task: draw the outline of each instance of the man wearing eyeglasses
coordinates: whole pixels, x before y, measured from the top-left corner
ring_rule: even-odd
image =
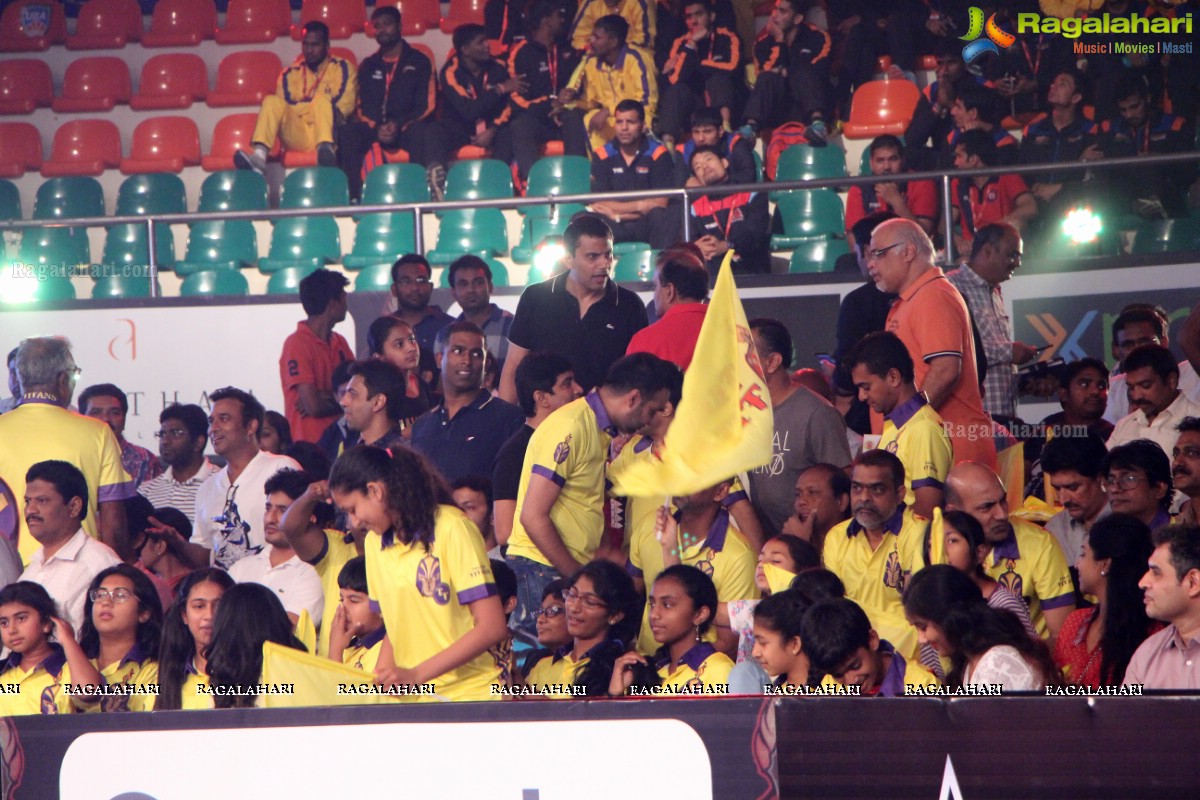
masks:
[[[439,307],[430,303],[433,289],[431,266],[425,258],[418,254],[406,254],[396,261],[391,269],[392,279],[390,304],[392,308],[386,310],[412,327],[425,357],[433,353],[435,339],[439,331],[454,320]]]
[[[1127,444],[1111,448],[1101,466],[1104,490],[1107,494],[1112,512],[1137,517],[1153,530],[1171,522],[1169,511],[1172,496],[1171,463],[1165,452],[1154,441],[1136,440]]]
[[[160,429],[154,435],[159,441],[159,455],[168,469],[156,478],[138,487],[138,492],[147,498],[155,508],[170,507],[179,509],[194,526],[196,493],[201,483],[220,469],[205,457],[204,452],[207,442],[208,423],[204,411],[197,405],[172,404],[159,413]]]
[[[35,463],[50,459],[60,459],[74,465],[86,477],[86,506],[94,512],[81,518],[84,531],[90,536],[98,538],[118,553],[128,552],[124,501],[136,494],[134,484],[122,465],[120,448],[114,432],[103,422],[68,411],[79,373],[68,340],[58,337],[39,337],[24,340],[18,348],[17,366],[22,392],[19,406],[0,417],[0,481],[6,483],[17,501],[24,496],[26,471]],[[21,522],[17,547],[26,564],[38,546],[23,518]]]
[[[1175,522],[1196,525],[1200,519],[1200,418],[1189,416],[1178,425],[1179,435],[1172,453],[1172,476],[1176,490],[1187,497]]]

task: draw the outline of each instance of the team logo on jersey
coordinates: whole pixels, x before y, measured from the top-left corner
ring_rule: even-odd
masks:
[[[884,585],[890,588],[898,590],[902,588],[903,581],[902,576],[902,571],[897,551],[892,550],[888,555],[885,567],[883,581]]]
[[[1015,563],[1012,559],[1008,559],[1006,563],[1006,571],[997,579],[998,583],[1018,597],[1023,597],[1023,580],[1021,576],[1015,572]]]
[[[424,597],[430,597],[439,605],[446,605],[449,601],[449,586],[441,580],[440,560],[432,555],[427,555],[419,562],[416,578],[416,582],[419,593]]]
[[[31,5],[22,8],[20,17],[21,29],[28,38],[38,38],[46,35],[50,26],[51,10],[49,5]]]
[[[893,440],[888,442],[884,449],[888,452],[895,454],[898,450],[898,440]]]
[[[707,554],[705,558],[695,564],[695,567],[711,578],[715,572],[711,560],[711,554]]]
[[[553,459],[556,464],[561,464],[566,461],[570,454],[570,444],[573,434],[568,434],[563,441],[558,444],[555,449],[553,455]]]

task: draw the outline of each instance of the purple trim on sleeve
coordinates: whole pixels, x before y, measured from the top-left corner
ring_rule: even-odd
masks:
[[[1042,600],[1041,605],[1042,610],[1051,610],[1074,604],[1074,596],[1073,592],[1069,592],[1053,598]]]
[[[740,491],[729,492],[721,504],[724,508],[728,508],[737,503],[744,500],[749,500],[749,496],[745,490],[738,490]]]
[[[627,560],[625,566],[625,571],[630,577],[637,578],[643,578],[644,574],[642,569],[633,564],[632,560]]]
[[[543,477],[555,483],[561,488],[565,485],[565,478],[554,471],[542,465],[534,465],[532,468],[532,473]]]
[[[912,481],[912,488],[914,491],[919,488],[932,487],[943,490],[944,484],[935,478],[929,477]]]
[[[491,596],[498,595],[498,591],[495,583],[487,583],[466,589],[457,593],[457,597],[459,604],[464,606],[476,601]]]
[[[137,495],[136,487],[133,480],[99,487],[97,498],[99,503],[127,500]]]

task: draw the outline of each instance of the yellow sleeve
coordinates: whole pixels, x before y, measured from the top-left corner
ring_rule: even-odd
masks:
[[[576,471],[580,462],[581,455],[587,449],[591,432],[580,424],[581,420],[592,420],[591,416],[583,413],[552,415],[542,422],[535,431],[528,446],[524,469],[552,481],[562,488]]]
[[[845,552],[848,540],[846,534],[849,521],[839,524],[832,529],[827,536],[822,551],[822,561],[825,568],[843,578]]]
[[[157,696],[159,681],[159,666],[157,660],[150,660],[143,663],[140,670],[128,683],[144,688],[145,692],[128,696],[128,711],[149,711],[153,710]]]
[[[599,17],[596,11],[597,6],[603,9],[603,0],[584,0],[577,13],[572,26],[571,39],[572,48],[581,52],[586,52],[595,22]]]
[[[443,570],[442,576],[456,596],[458,603],[463,606],[498,593],[489,560],[483,546],[482,538],[461,511],[449,506],[440,506],[436,524],[436,545]]]
[[[1039,532],[1042,538],[1038,543],[1039,550],[1030,571],[1035,593],[1039,601],[1042,611],[1058,608],[1074,603],[1073,585],[1068,567],[1060,546],[1051,534],[1036,526],[1029,525]]]
[[[702,663],[697,675],[701,682],[705,686],[723,685],[727,686],[730,673],[734,665],[731,659],[723,653],[717,652],[711,655]]]
[[[912,431],[905,431],[906,454],[910,457],[905,465],[911,487],[915,490],[927,486],[942,487],[953,461],[952,446],[944,428],[929,419],[919,419],[909,424],[916,426]]]
[[[380,560],[382,553],[380,536],[373,532],[369,532],[364,541],[364,552],[368,594],[369,599],[377,604],[380,602],[381,588],[386,584],[386,579],[380,567]]]
[[[125,470],[122,464],[120,446],[112,430],[104,426],[102,433],[99,486],[97,491],[98,503],[127,499],[136,493],[131,477]],[[89,519],[94,513],[98,514],[96,509],[89,509]]]
[[[585,83],[587,66],[592,57],[585,55],[573,72],[567,84],[567,88],[571,89],[577,93],[578,97],[575,103],[581,107],[591,107],[584,103],[584,95],[586,87]]]

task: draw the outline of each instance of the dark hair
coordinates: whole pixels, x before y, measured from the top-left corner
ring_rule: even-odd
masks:
[[[483,271],[490,286],[493,281],[493,275],[490,265],[482,258],[473,254],[468,254],[462,256],[451,263],[448,268],[448,281],[450,286],[453,287],[456,279],[457,272],[464,269],[478,269]]]
[[[241,404],[242,420],[242,428],[248,428],[251,421],[257,422],[256,430],[261,430],[265,415],[265,410],[260,401],[248,392],[234,387],[225,387],[215,390],[209,394],[210,407],[219,401],[228,399],[237,401]]]
[[[383,549],[389,547],[398,539],[403,544],[419,543],[427,552],[434,539],[436,515],[440,504],[453,505],[451,492],[435,469],[421,455],[406,447],[395,448],[392,452],[366,445],[357,445],[345,451],[335,462],[329,481],[330,489],[367,493],[367,483],[380,482],[386,487],[387,502],[393,525],[389,530],[381,532]]]
[[[369,326],[367,336],[367,346],[371,354],[382,357],[384,347],[391,331],[398,327],[405,327],[412,331],[412,327],[406,322],[395,316],[388,315],[376,318]],[[353,362],[342,362],[347,365],[347,382],[352,375],[351,371]]]
[[[27,471],[25,477],[26,485],[36,480],[51,483],[62,498],[64,504],[68,504],[72,498],[78,497],[81,501],[81,510],[79,514],[79,521],[87,518],[89,501],[87,481],[83,474],[74,464],[59,460],[48,460],[35,463]]]
[[[285,450],[293,444],[292,436],[289,423],[284,415],[276,411],[270,410],[264,411],[264,427],[269,424],[276,432],[280,439],[280,445]],[[261,436],[262,430],[260,428],[259,435]]]
[[[794,356],[794,347],[792,337],[787,327],[780,321],[768,318],[757,318],[749,321],[749,326],[753,332],[757,333],[757,338],[766,349],[767,354],[773,353],[781,355],[783,369],[790,370]]]
[[[665,569],[656,577],[655,583],[665,579],[672,579],[678,581],[696,609],[708,608],[710,612],[708,619],[698,626],[698,634],[702,636],[706,632],[715,624],[718,601],[715,585],[711,577],[696,567],[683,564],[676,564]]]
[[[422,255],[415,253],[410,253],[402,256],[394,263],[390,271],[393,285],[398,282],[400,268],[408,264],[418,264],[424,267],[427,277],[432,277],[432,269],[427,259]]]
[[[563,244],[568,255],[573,256],[578,247],[580,238],[584,236],[601,239],[613,240],[613,232],[605,220],[599,216],[587,213],[574,215],[563,233]]]
[[[466,23],[456,27],[453,32],[452,37],[452,45],[461,59],[461,50],[481,35],[487,37],[486,29],[481,25],[474,23]]]
[[[535,351],[528,354],[517,366],[515,378],[516,390],[519,406],[526,417],[533,417],[537,412],[534,392],[551,393],[558,379],[564,373],[573,371],[573,367],[569,359],[559,354],[548,351]]]
[[[1018,618],[1010,612],[989,607],[983,597],[980,589],[969,576],[948,565],[933,565],[920,570],[911,578],[903,599],[904,609],[910,614],[936,624],[942,631],[953,652],[950,658],[952,666],[947,676],[947,685],[953,687],[962,686],[967,664],[971,658],[981,655],[994,647],[1006,645],[1015,648],[1026,661],[1037,666],[1046,685],[1061,685],[1062,677],[1044,641],[1031,638]]]
[[[690,122],[692,128],[707,126],[722,129],[724,122],[719,109],[712,106],[705,106],[696,109],[692,114]],[[701,0],[692,0],[698,2]]]
[[[610,616],[617,612],[622,613],[622,618],[610,626],[605,642],[593,650],[588,661],[575,674],[574,685],[585,687],[586,696],[604,696],[607,692],[615,660],[622,655],[637,635],[642,619],[643,604],[632,579],[625,570],[608,560],[600,559],[586,564],[563,583],[562,592],[574,587],[580,578],[586,577],[592,582],[595,594],[603,600]]]
[[[676,365],[644,351],[625,356],[613,363],[607,371],[604,382],[605,387],[622,395],[636,389],[645,399],[663,390],[670,391],[682,374]]]
[[[813,602],[845,596],[845,586],[836,573],[822,567],[815,567],[800,571],[791,583],[789,589],[801,592]]]
[[[160,425],[171,419],[177,420],[184,425],[191,437],[208,437],[208,423],[207,416],[200,406],[193,404],[183,404],[175,403],[165,407],[159,416]]]
[[[402,370],[391,363],[378,359],[367,360],[354,362],[349,371],[351,376],[362,376],[369,398],[382,393],[386,396],[385,415],[390,422],[397,422],[400,418],[406,399],[407,380]]]
[[[0,589],[0,606],[11,603],[21,603],[35,610],[43,623],[51,623],[51,619],[59,614],[54,600],[42,584],[26,580],[18,580]],[[53,626],[50,632],[45,635],[48,640],[53,637],[54,631]],[[6,668],[10,664],[5,664],[2,668]]]
[[[353,362],[349,360],[345,360],[338,363],[333,369],[331,379],[331,383],[335,390],[344,384],[348,383],[350,376],[349,371],[350,367]]]
[[[1161,306],[1144,303],[1133,303],[1124,307],[1112,324],[1111,329],[1112,342],[1117,342],[1119,333],[1128,325],[1138,323],[1144,323],[1152,325],[1160,341],[1166,337],[1169,324],[1169,319],[1167,313]]]
[[[801,475],[813,470],[821,471],[826,474],[831,491],[835,497],[849,495],[851,490],[851,482],[849,477],[843,469],[829,463],[819,462],[808,467],[801,471]]]
[[[476,324],[467,320],[460,319],[449,323],[445,328],[446,337],[448,341],[450,336],[456,333],[467,333],[483,338],[485,350],[487,337],[483,330]]]
[[[697,302],[703,301],[708,297],[709,283],[709,275],[702,262],[678,253],[672,253],[662,260],[658,267],[658,278],[660,285],[672,285],[681,298]]]
[[[330,32],[329,28],[325,23],[318,20],[311,20],[303,25],[302,31],[306,34],[311,33],[315,33],[322,37],[323,41],[327,44],[330,40]]]
[[[306,647],[293,633],[292,624],[276,592],[262,584],[248,582],[235,585],[225,592],[217,609],[213,627],[213,637],[207,652],[207,669],[211,686],[215,689],[214,704],[216,708],[245,708],[254,706],[257,697],[252,693],[233,693],[233,689],[257,686],[261,681],[263,661],[262,648],[267,641],[306,652]]]
[[[377,5],[371,15],[371,20],[374,21],[386,17],[391,18],[398,29],[402,26],[402,16],[399,8],[395,6],[385,6]]]
[[[1152,543],[1156,548],[1166,545],[1169,549],[1171,563],[1176,573],[1176,582],[1181,582],[1184,576],[1192,570],[1200,570],[1200,526],[1192,524],[1163,525],[1152,533]]]
[[[991,245],[996,246],[1006,235],[1014,235],[1019,239],[1020,235],[1018,230],[1009,223],[1000,222],[983,225],[976,230],[969,258],[976,259],[985,246]]]
[[[611,35],[616,38],[620,46],[624,46],[626,44],[630,27],[628,22],[622,17],[615,14],[600,17],[593,25],[593,29],[603,31]]]
[[[1160,499],[1160,506],[1165,510],[1171,505],[1173,486],[1170,459],[1159,444],[1147,439],[1138,439],[1112,448],[1101,463],[1101,475],[1107,476],[1112,469],[1141,470],[1146,474],[1148,483],[1152,486],[1163,483],[1166,487],[1164,497]]]
[[[558,578],[553,580],[544,587],[540,598],[542,602],[548,597],[553,597],[561,602],[563,599],[563,593],[567,586],[567,580],[563,578]]]
[[[474,474],[459,477],[451,485],[451,491],[456,491],[463,488],[478,492],[484,495],[488,506],[490,507],[493,501],[492,480],[484,475]]]
[[[870,142],[868,146],[869,154],[873,157],[877,151],[884,149],[888,149],[897,151],[903,159],[904,155],[904,144],[897,136],[890,134],[884,134],[877,137]]]
[[[1056,70],[1053,77],[1057,77],[1063,75],[1070,77],[1073,82],[1075,89],[1075,93],[1081,96],[1081,103],[1087,102],[1089,91],[1088,78],[1084,73],[1072,66],[1068,66]]]
[[[800,635],[804,651],[810,662],[812,672],[833,674],[860,648],[869,648],[872,626],[865,612],[854,601],[844,598],[818,602],[805,613],[801,624]]]
[[[977,560],[978,547],[987,543],[982,525],[971,515],[964,511],[958,510],[943,511],[943,526],[952,528],[966,540],[971,558],[974,563],[973,573],[981,577],[986,577],[986,572],[982,563]]]
[[[502,605],[507,604],[508,600],[518,595],[518,582],[515,572],[503,560],[489,559],[498,593]]]
[[[368,590],[365,562],[365,556],[355,556],[347,561],[339,572],[337,580],[338,588],[366,594]]]
[[[1088,369],[1098,371],[1103,379],[1107,380],[1109,372],[1103,362],[1095,358],[1085,357],[1070,362],[1062,366],[1057,372],[1057,376],[1060,389],[1068,389],[1071,383],[1079,374]]]
[[[1067,471],[1074,471],[1087,478],[1097,478],[1102,476],[1101,467],[1108,453],[1103,440],[1090,431],[1086,436],[1056,436],[1043,447],[1040,460],[1043,474],[1049,476],[1055,473]]]
[[[852,369],[860,364],[864,365],[870,374],[883,378],[887,376],[889,371],[895,369],[904,383],[912,383],[914,379],[914,364],[906,346],[897,335],[889,331],[877,331],[866,336],[857,342],[842,362]]]
[[[305,472],[290,468],[285,468],[277,472],[264,482],[264,494],[268,496],[277,492],[282,492],[294,501],[306,492],[308,487],[317,479]]]
[[[1200,432],[1200,417],[1190,416],[1183,419],[1176,428],[1180,433],[1189,432]]]
[[[813,599],[804,592],[792,588],[781,592],[771,594],[763,598],[754,608],[753,614],[754,622],[762,625],[766,628],[779,634],[785,642],[795,637],[800,637],[803,649],[802,627],[804,617],[813,604]],[[809,686],[814,684],[819,677],[812,668],[810,660],[810,667],[806,682]],[[807,648],[803,651],[807,657]]]
[[[853,460],[852,466],[862,466],[874,468],[885,468],[889,470],[892,476],[894,486],[901,489],[905,483],[905,469],[903,463],[896,455],[883,449],[876,448],[870,450],[866,450]]]
[[[794,564],[794,572],[798,573],[804,570],[820,566],[820,556],[810,543],[792,534],[781,533],[767,539],[767,541],[777,541],[785,545]]]
[[[150,615],[148,620],[137,624],[136,645],[146,659],[157,658],[163,621],[163,610],[161,601],[153,583],[141,570],[126,564],[117,564],[101,571],[92,580],[85,595],[84,616],[78,635],[80,646],[89,659],[98,659],[100,648],[100,633],[95,629],[92,618],[94,604],[90,593],[100,588],[104,580],[112,575],[120,575],[130,580],[140,611],[147,611]]]
[[[330,303],[345,295],[345,288],[349,285],[349,281],[344,274],[324,268],[319,268],[302,279],[299,284],[299,294],[303,310],[310,316],[325,313]]]
[[[984,166],[992,166],[996,164],[998,155],[997,147],[990,134],[980,129],[972,129],[964,132],[957,141],[956,146],[961,147],[966,155],[978,157]]]
[[[879,225],[891,219],[897,218],[897,215],[889,211],[880,211],[866,216],[856,222],[851,228],[855,239],[856,247],[863,249],[867,247],[873,230]]]
[[[977,111],[979,118],[989,123],[995,124],[999,119],[999,96],[997,92],[971,79],[963,82],[959,85],[957,99],[962,102],[964,109]],[[983,131],[979,131],[991,141],[990,135]]]
[[[550,18],[557,12],[561,10],[557,4],[543,0],[536,0],[529,7],[526,16],[527,30],[530,36],[536,33],[544,20]]]
[[[226,571],[213,567],[192,572],[185,576],[178,587],[175,600],[165,614],[158,657],[159,665],[159,694],[154,710],[179,710],[182,705],[182,688],[186,678],[186,669],[195,654],[196,643],[184,620],[184,616],[189,596],[195,587],[203,583],[213,583],[227,591],[236,584]]]
[[[713,145],[700,145],[694,148],[688,159],[688,165],[690,169],[692,164],[697,156],[703,153],[711,154],[722,160],[726,160],[726,156],[721,147]]]
[[[1132,350],[1124,360],[1123,365],[1126,374],[1142,368],[1150,368],[1165,383],[1171,375],[1179,376],[1179,368],[1173,355],[1169,349],[1160,345],[1152,344],[1144,344]]]
[[[1131,515],[1112,514],[1097,521],[1088,533],[1087,540],[1096,560],[1111,559],[1102,606],[1104,610],[1103,629],[1100,645],[1102,656],[1100,675],[1100,685],[1120,685],[1132,655],[1149,634],[1153,620],[1146,616],[1142,590],[1138,585],[1153,550],[1148,525]]]
[[[127,395],[118,387],[110,383],[89,386],[78,395],[77,405],[81,413],[87,414],[89,402],[94,397],[112,397],[117,399],[123,413],[128,413],[129,406]]]
[[[1140,73],[1131,71],[1124,71],[1115,86],[1114,101],[1119,102],[1125,100],[1132,96],[1137,95],[1149,100],[1150,94],[1150,89],[1145,79]]]
[[[311,442],[302,441],[292,443],[286,451],[286,455],[296,461],[304,472],[319,480],[324,480],[328,479],[332,464],[328,454],[316,444]],[[314,512],[320,519],[320,509],[327,507],[326,504],[320,504]]]

